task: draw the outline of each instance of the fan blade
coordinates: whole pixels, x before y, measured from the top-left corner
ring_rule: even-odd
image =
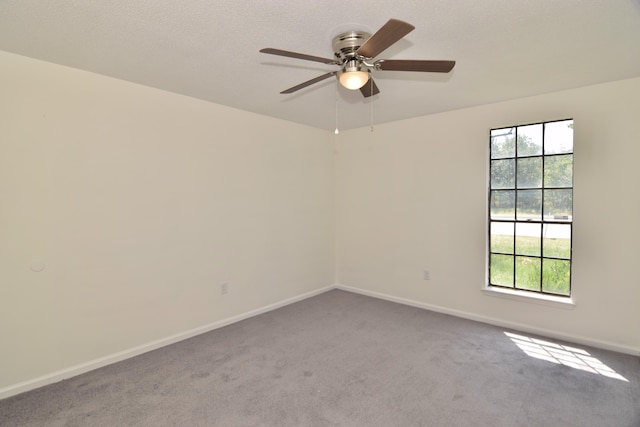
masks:
[[[372,58],[378,55],[414,29],[414,26],[406,22],[395,19],[391,19],[375,33],[357,50],[357,54],[367,58]]]
[[[451,71],[455,65],[455,61],[439,60],[380,60],[376,62],[376,68],[381,70],[394,71],[407,71],[430,72],[435,72],[446,73]]]
[[[304,82],[300,84],[280,92],[282,94],[289,94],[321,81],[326,79],[336,74],[338,72],[330,72],[310,80]]]
[[[314,56],[283,50],[271,48],[265,48],[260,50],[261,53],[264,53],[276,55],[288,57],[305,60],[319,62],[326,64],[331,64],[340,65],[335,59],[331,59]]]
[[[362,87],[361,86],[360,90],[362,94],[365,98],[374,95],[378,94],[380,92],[378,88],[373,79],[373,78],[370,77],[366,84]]]

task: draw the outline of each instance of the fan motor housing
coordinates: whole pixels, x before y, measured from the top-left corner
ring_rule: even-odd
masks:
[[[332,45],[335,55],[344,64],[345,60],[352,59],[356,56],[356,51],[372,36],[369,33],[361,31],[349,31],[351,32],[342,33],[333,38]]]

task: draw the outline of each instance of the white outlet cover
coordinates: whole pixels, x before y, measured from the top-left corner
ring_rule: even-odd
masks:
[[[44,262],[41,260],[32,260],[30,264],[30,269],[34,272],[41,272],[43,269],[44,271],[45,266]]]

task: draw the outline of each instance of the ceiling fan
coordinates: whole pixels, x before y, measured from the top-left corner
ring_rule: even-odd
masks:
[[[332,45],[335,55],[334,59],[320,57],[273,48],[264,48],[259,52],[340,66],[340,70],[330,72],[309,80],[280,92],[282,94],[289,94],[326,79],[335,75],[343,86],[348,89],[355,90],[359,89],[364,97],[370,97],[380,92],[371,75],[372,70],[391,71],[409,71],[446,73],[452,71],[456,61],[444,60],[404,60],[380,59],[373,61],[374,58],[414,29],[413,25],[397,19],[391,19],[372,35],[362,31],[353,31],[342,33],[333,38]]]

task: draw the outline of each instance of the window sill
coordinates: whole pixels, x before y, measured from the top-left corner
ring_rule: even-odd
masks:
[[[548,295],[538,294],[522,291],[492,287],[483,287],[482,292],[486,295],[496,297],[509,299],[524,302],[571,310],[575,307],[575,304],[571,298],[559,297]]]

